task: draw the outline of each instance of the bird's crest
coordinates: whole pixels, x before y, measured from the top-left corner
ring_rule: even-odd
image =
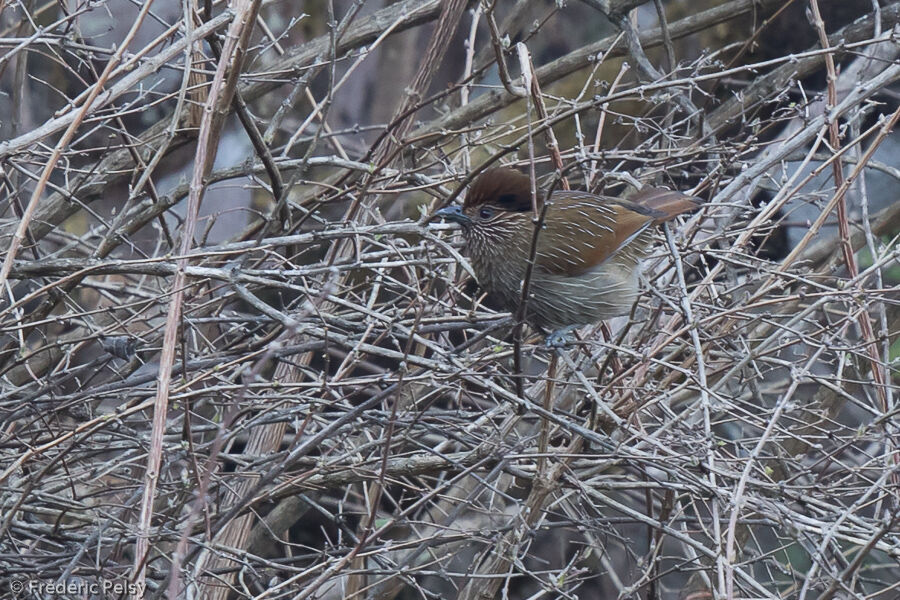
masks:
[[[513,169],[504,167],[498,167],[486,171],[479,176],[468,190],[463,206],[463,210],[468,211],[486,204],[490,204],[504,210],[514,212],[522,212],[532,210],[531,186],[529,177]]]

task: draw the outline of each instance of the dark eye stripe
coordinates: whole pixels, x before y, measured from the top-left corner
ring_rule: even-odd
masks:
[[[529,197],[524,197],[520,194],[512,193],[505,193],[498,196],[495,201],[497,205],[501,207],[505,210],[518,212],[530,210],[531,208],[531,201]]]

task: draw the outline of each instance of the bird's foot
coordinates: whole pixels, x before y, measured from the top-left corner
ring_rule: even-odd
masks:
[[[577,326],[568,326],[555,330],[546,336],[544,343],[547,348],[556,350],[563,349],[570,345],[573,340],[569,334],[577,328]]]

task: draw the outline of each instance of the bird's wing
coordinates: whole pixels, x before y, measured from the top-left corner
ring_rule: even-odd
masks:
[[[652,212],[637,205],[611,198],[576,192],[556,192],[553,196],[553,204],[548,208],[544,222],[545,228],[539,233],[538,242],[536,268],[545,273],[558,275],[575,276],[585,273],[601,265],[617,254],[651,225],[655,216]]]

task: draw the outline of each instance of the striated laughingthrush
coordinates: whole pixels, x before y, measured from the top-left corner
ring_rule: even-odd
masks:
[[[553,333],[547,340],[556,344],[569,329],[628,313],[638,293],[639,262],[648,254],[652,227],[698,207],[699,200],[674,191],[658,188],[645,188],[625,200],[578,191],[555,191],[551,195],[537,239],[535,263],[531,273],[525,320],[532,325]],[[484,171],[470,187],[462,207],[450,206],[437,211],[435,215],[460,224],[463,229],[466,253],[482,288],[514,314],[517,310],[534,237],[534,228],[530,178],[514,169],[502,167]],[[538,191],[539,203],[545,195]]]

